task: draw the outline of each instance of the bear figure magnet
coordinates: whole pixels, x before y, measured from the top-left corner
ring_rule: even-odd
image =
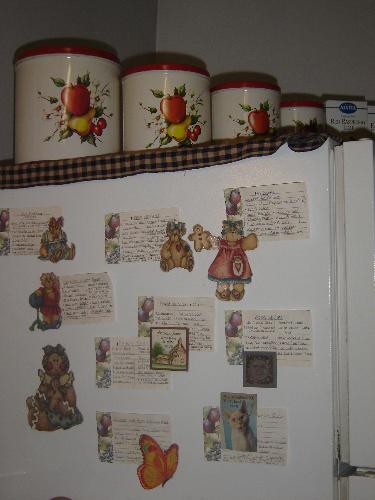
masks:
[[[161,259],[160,260],[160,267],[162,271],[167,272],[175,268],[181,268],[186,269],[190,272],[194,269],[194,260],[191,248],[187,242],[182,238],[186,233],[186,228],[185,223],[181,222],[169,221],[166,227],[167,241],[162,246],[160,252]]]
[[[48,273],[43,273],[40,277],[41,286],[29,296],[29,303],[33,308],[37,310],[37,317],[29,328],[30,331],[34,331],[36,328],[43,331],[51,329],[57,329],[61,326],[62,320],[62,313],[60,305],[60,284],[59,277],[52,272]]]
[[[197,252],[206,249],[217,248],[218,252],[214,260],[208,270],[208,278],[217,283],[216,293],[216,297],[221,300],[227,301],[229,300],[238,301],[242,299],[245,293],[245,285],[251,282],[253,274],[245,251],[256,249],[258,245],[258,239],[254,232],[244,236],[243,221],[229,220],[224,220],[222,224],[222,231],[221,236],[217,237],[212,235],[208,231],[204,231],[202,225],[196,224],[193,228],[193,232],[188,236],[189,240],[194,242],[194,247]]]
[[[51,217],[49,221],[47,230],[43,232],[41,239],[39,253],[39,259],[44,260],[48,260],[53,263],[57,263],[61,260],[73,260],[75,256],[76,250],[73,242],[69,247],[67,236],[64,230],[62,229],[64,225],[64,221],[63,217]]]
[[[31,428],[41,431],[54,431],[60,429],[68,429],[83,422],[83,417],[76,405],[76,394],[73,385],[74,377],[73,373],[69,370],[70,363],[64,347],[59,344],[55,346],[48,345],[43,348],[44,353],[42,361],[43,370],[39,368],[38,373],[40,380],[39,387],[34,395],[27,398],[26,403],[28,410],[28,422]]]

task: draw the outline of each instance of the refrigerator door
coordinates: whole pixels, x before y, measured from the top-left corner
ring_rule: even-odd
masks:
[[[47,500],[59,494],[77,500],[141,500],[150,498],[172,500],[329,500],[335,499],[332,370],[332,227],[331,223],[333,154],[332,144],[328,140],[321,148],[307,153],[294,153],[285,145],[272,156],[242,160],[235,163],[192,171],[140,175],[118,180],[84,182],[56,187],[40,187],[0,192],[0,207],[61,207],[69,240],[76,244],[77,253],[74,261],[42,262],[35,256],[0,256],[0,291],[1,345],[0,384],[2,407],[0,414],[0,497],[9,500]],[[178,207],[189,233],[194,224],[199,223],[219,236],[225,214],[224,189],[278,184],[300,182],[306,183],[310,230],[309,238],[270,241],[260,239],[259,247],[249,255],[254,276],[241,303],[216,300],[215,350],[211,352],[190,352],[188,372],[174,373],[171,388],[163,392],[149,389],[98,389],[95,384],[95,359],[94,336],[137,336],[137,296],[215,297],[215,284],[207,279],[207,272],[216,252],[194,253],[195,267],[191,273],[179,268],[163,274],[158,262],[106,264],[104,257],[104,217],[106,213],[149,209]],[[227,364],[225,341],[225,309],[311,310],[313,361],[310,367],[283,366],[278,369],[277,388],[243,388],[242,367]],[[288,457],[286,465],[206,462],[203,453],[202,408],[208,405],[218,406],[221,392],[258,394],[258,408],[286,408],[288,416]],[[164,486],[148,492],[141,487],[137,475],[137,464],[100,463],[97,456],[96,410],[139,413],[167,413],[171,416],[173,441],[179,445],[180,457],[176,475]],[[112,323],[79,325],[63,324],[58,331],[30,332],[29,327],[34,318],[34,311],[28,303],[29,296],[39,284],[40,274],[52,271],[59,275],[108,271],[113,283],[116,318]],[[83,423],[71,429],[47,433],[31,429],[27,422],[26,398],[36,391],[43,346],[60,343],[67,349],[74,374],[77,405],[84,417]],[[373,387],[361,385],[361,394],[373,394]],[[358,453],[358,460],[371,459]]]
[[[347,308],[348,364],[348,384],[349,390],[348,413],[348,436],[342,435],[343,447],[348,446],[348,459],[352,469],[345,470],[349,474],[349,500],[373,500],[375,496],[375,394],[374,390],[375,374],[375,296],[374,281],[375,223],[374,180],[373,141],[364,141],[344,143],[342,150],[344,170],[344,190],[345,208]]]

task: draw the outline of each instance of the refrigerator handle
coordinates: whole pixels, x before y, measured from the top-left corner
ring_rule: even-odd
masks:
[[[345,462],[339,462],[338,471],[338,479],[351,476],[371,478],[371,479],[375,479],[375,467],[371,467],[353,466]]]

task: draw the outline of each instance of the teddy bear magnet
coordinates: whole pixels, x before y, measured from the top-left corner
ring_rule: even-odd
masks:
[[[208,278],[217,283],[216,293],[216,297],[221,300],[228,301],[238,301],[242,299],[245,293],[245,285],[251,282],[253,274],[245,251],[257,249],[258,241],[257,237],[253,232],[244,237],[243,225],[243,221],[225,220],[223,223],[221,236],[217,237],[213,236],[208,231],[204,231],[202,226],[198,224],[193,227],[193,232],[188,236],[189,240],[194,242],[194,248],[198,253],[203,249],[217,248],[218,252],[214,260],[208,270]]]
[[[75,256],[75,246],[72,242],[70,247],[67,242],[67,236],[63,229],[64,221],[63,217],[50,217],[48,225],[48,229],[42,233],[39,252],[39,258],[42,260],[48,260],[53,263],[57,263],[61,260],[73,260]]]
[[[38,373],[40,380],[38,388],[35,394],[27,398],[26,403],[28,410],[28,422],[31,428],[41,431],[54,431],[60,429],[68,429],[83,422],[83,417],[76,405],[76,394],[73,385],[74,377],[73,373],[69,370],[69,360],[64,347],[59,344],[55,346],[48,345],[43,348],[44,353],[42,361],[43,370],[39,368]]]
[[[182,238],[186,233],[186,228],[185,223],[181,222],[169,221],[166,227],[167,241],[162,246],[160,253],[161,258],[160,261],[160,267],[162,271],[167,272],[175,268],[182,268],[192,272],[194,265],[194,260],[192,251],[188,243]]]
[[[62,313],[60,305],[60,286],[59,277],[52,272],[50,273],[43,273],[40,277],[41,286],[29,296],[29,303],[37,312],[37,317],[29,328],[30,331],[34,331],[36,328],[43,331],[51,329],[57,329],[61,326],[62,320]]]

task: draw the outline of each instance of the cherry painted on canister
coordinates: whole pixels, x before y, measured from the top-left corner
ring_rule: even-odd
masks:
[[[15,57],[15,163],[44,160],[52,160],[119,152],[121,136],[119,62],[115,53],[105,50],[75,45],[45,45],[20,52]]]
[[[123,106],[123,146],[125,150],[140,150],[184,146],[206,143],[211,140],[211,123],[210,106],[209,75],[207,71],[199,67],[182,64],[148,64],[125,69],[122,74]]]

